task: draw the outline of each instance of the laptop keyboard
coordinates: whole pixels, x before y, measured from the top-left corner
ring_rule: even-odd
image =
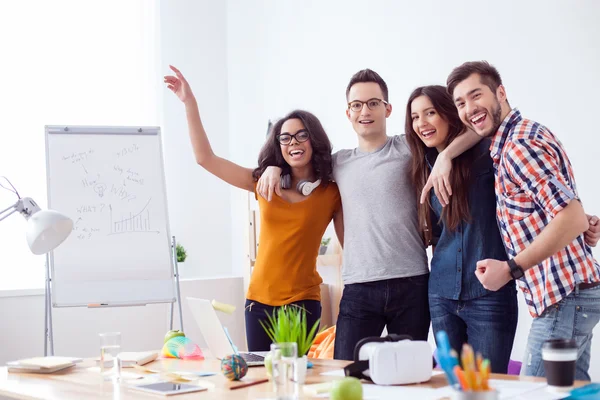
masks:
[[[260,362],[264,361],[264,357],[256,354],[250,353],[242,353],[240,354],[245,361],[250,362]]]

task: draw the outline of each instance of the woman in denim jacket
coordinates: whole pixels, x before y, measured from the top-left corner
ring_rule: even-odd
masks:
[[[493,164],[489,152],[489,140],[483,140],[471,149],[454,159],[450,182],[453,193],[448,204],[444,208],[432,190],[425,204],[420,205],[419,218],[425,243],[434,247],[429,284],[429,304],[434,334],[443,329],[447,332],[452,347],[459,352],[464,343],[468,343],[486,358],[490,359],[492,372],[506,373],[512,349],[518,318],[518,306],[514,281],[510,282],[497,292],[488,291],[481,284],[475,274],[477,260],[489,259],[508,260],[496,221],[496,207]],[[413,156],[412,176],[417,196],[421,194],[438,154],[465,130],[450,96],[444,86],[428,86],[415,89],[408,100],[406,116],[406,134]]]

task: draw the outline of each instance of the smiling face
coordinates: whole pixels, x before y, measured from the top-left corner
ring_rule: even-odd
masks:
[[[449,130],[449,123],[439,114],[428,96],[422,95],[411,101],[411,114],[413,131],[423,142],[429,148],[435,147],[441,152],[444,148],[447,141]]]
[[[362,108],[358,111],[346,110],[347,117],[351,122],[356,133],[360,136],[366,139],[386,134],[386,118],[391,114],[391,105],[386,104],[382,101],[378,101],[378,106],[370,108],[367,104],[363,104]],[[375,99],[383,100],[384,98],[380,85],[374,82],[361,82],[355,84],[351,87],[347,97],[349,103],[357,100],[364,102]]]
[[[300,119],[292,118],[283,123],[280,134],[280,147],[284,160],[293,168],[301,168],[307,166],[311,161],[313,151],[308,131]],[[287,143],[286,139],[290,139],[286,135],[294,135],[289,142],[289,144],[282,144],[281,142]]]
[[[506,95],[503,85],[498,86],[495,94],[487,85],[483,83],[479,74],[475,73],[456,85],[453,92],[453,99],[463,123],[472,129],[480,136],[485,137],[492,135],[496,133],[502,121],[502,110],[501,103],[506,102]]]

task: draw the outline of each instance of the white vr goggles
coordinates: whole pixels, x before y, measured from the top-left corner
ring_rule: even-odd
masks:
[[[354,351],[354,362],[344,368],[345,375],[370,380],[379,385],[388,385],[409,384],[425,382],[431,379],[434,362],[430,345],[425,341],[412,341],[410,336],[391,334],[385,337],[374,337],[366,338],[358,342]]]

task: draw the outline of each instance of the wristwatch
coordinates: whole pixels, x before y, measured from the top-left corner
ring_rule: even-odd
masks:
[[[524,270],[516,263],[514,259],[511,259],[507,261],[507,262],[510,269],[510,274],[514,280],[519,279],[524,276]]]

